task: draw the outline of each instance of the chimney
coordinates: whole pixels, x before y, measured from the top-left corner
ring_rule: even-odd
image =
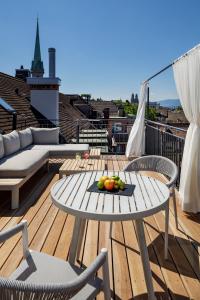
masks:
[[[50,48],[48,49],[49,53],[49,77],[51,78],[55,78],[55,52],[56,52],[55,48]]]
[[[109,119],[110,111],[110,109],[108,108],[104,108],[103,112],[104,118],[105,119]]]

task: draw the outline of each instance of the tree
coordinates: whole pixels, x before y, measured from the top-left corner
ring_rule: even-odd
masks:
[[[124,110],[126,114],[129,114],[136,115],[137,111],[138,105],[129,103],[129,101],[126,101],[124,105]]]
[[[156,119],[156,117],[157,113],[156,108],[152,107],[149,107],[149,116],[147,112],[147,106],[145,112],[145,117],[152,121],[155,121]]]
[[[120,99],[116,99],[118,100],[113,100],[113,102],[114,102],[116,106],[120,106],[123,105],[123,101]]]

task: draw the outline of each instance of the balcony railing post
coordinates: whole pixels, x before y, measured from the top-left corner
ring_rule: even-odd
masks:
[[[149,119],[149,99],[150,101],[149,96],[149,85],[147,88],[147,119]]]
[[[164,149],[163,140],[163,133],[161,130],[160,135],[160,155],[163,156],[163,147]]]
[[[15,112],[13,112],[12,117],[13,117],[12,124],[12,130],[16,130],[17,126],[17,113]]]
[[[76,133],[76,142],[78,145],[79,141],[79,135],[80,127],[79,120],[77,120]]]

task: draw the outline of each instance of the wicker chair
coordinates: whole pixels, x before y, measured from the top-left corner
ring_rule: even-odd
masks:
[[[175,184],[177,179],[178,173],[178,169],[175,163],[169,159],[161,156],[150,155],[152,156],[146,156],[138,158],[130,162],[124,169],[124,171],[130,171],[128,172],[135,171],[133,172],[144,171],[151,171],[160,173],[167,177],[168,181],[166,184],[170,190],[170,196],[173,200],[174,212],[176,227],[178,230],[178,224],[177,211],[175,195]],[[169,215],[169,207],[166,211],[165,226],[165,258],[169,257],[168,256],[168,237]]]
[[[105,300],[110,299],[109,274],[107,256],[107,250],[103,249],[92,264],[85,270],[60,259],[47,255],[47,254],[34,251],[28,249],[28,241],[27,222],[25,220],[11,229],[10,229],[0,233],[0,243],[3,242],[14,235],[22,231],[23,243],[23,254],[25,258],[15,272],[11,276],[9,279],[0,277],[0,299],[3,300],[9,299],[18,300],[43,300],[52,299],[56,300],[61,299],[65,300],[68,299],[93,299],[103,289]],[[97,271],[102,267],[103,271],[103,281],[95,276]]]

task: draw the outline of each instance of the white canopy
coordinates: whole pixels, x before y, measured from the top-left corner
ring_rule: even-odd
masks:
[[[145,109],[147,98],[147,94],[148,82],[144,82],[141,86],[139,101],[139,104],[135,121],[131,130],[127,144],[126,151],[126,155],[127,157],[136,156],[140,156],[144,154],[145,150],[145,133],[144,129],[145,113]]]
[[[174,62],[173,66],[174,76],[179,97],[185,114],[190,124],[186,136],[183,156],[182,160],[180,184],[180,189],[179,189],[182,201],[182,209],[186,211],[195,213],[200,212],[200,45],[199,45]]]

